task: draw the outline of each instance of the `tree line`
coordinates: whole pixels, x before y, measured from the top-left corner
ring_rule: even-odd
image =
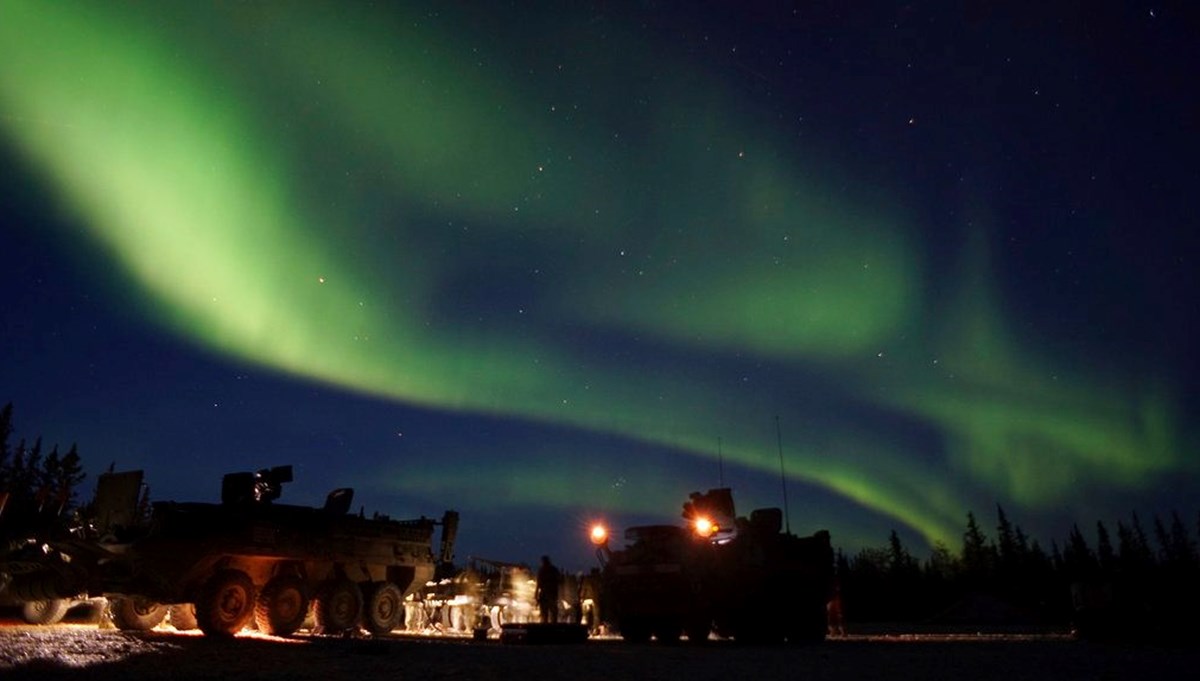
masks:
[[[10,441],[14,432],[13,417],[13,406],[11,402],[0,409],[0,542],[6,545],[59,525],[76,506],[78,489],[85,477],[77,446],[73,444],[63,454],[57,444],[46,449],[40,436],[33,439],[32,443],[21,437],[14,446]]]
[[[847,622],[912,622],[1079,625],[1091,616],[1130,621],[1169,621],[1185,615],[1195,622],[1194,612],[1200,609],[1200,516],[1193,531],[1176,511],[1167,518],[1154,514],[1148,528],[1136,512],[1116,523],[1115,534],[1100,520],[1090,537],[1075,524],[1061,543],[1055,539],[1048,549],[1032,538],[997,505],[994,537],[984,530],[973,512],[968,512],[959,550],[937,541],[924,561],[914,556],[893,529],[885,546],[864,548],[852,556],[838,550],[835,565],[842,611]],[[75,443],[63,454],[56,443],[47,450],[40,435],[30,443],[22,437],[13,445],[13,404],[0,408],[0,549],[46,532],[66,528],[75,510],[87,514],[77,503],[78,488],[86,477]],[[149,506],[147,488],[139,505],[144,516]]]
[[[863,549],[851,557],[839,551],[835,559],[843,608],[847,621],[1025,624],[1047,624],[1098,627],[1147,626],[1156,627],[1200,604],[1200,553],[1197,548],[1200,535],[1200,515],[1193,531],[1176,511],[1167,518],[1154,514],[1149,529],[1136,512],[1116,523],[1115,535],[1103,521],[1097,521],[1090,537],[1076,523],[1062,542],[1052,541],[1048,549],[1010,520],[1002,507],[997,505],[994,537],[983,529],[974,513],[968,512],[960,549],[955,551],[938,541],[926,560],[914,557],[893,529],[886,546]]]

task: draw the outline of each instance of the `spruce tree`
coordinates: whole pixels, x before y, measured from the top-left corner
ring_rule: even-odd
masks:
[[[28,500],[26,473],[27,447],[23,437],[17,443],[11,454],[11,460],[9,464],[6,488],[10,495],[9,500],[10,507],[16,504],[25,504]]]
[[[73,507],[77,494],[78,487],[87,476],[83,471],[81,460],[76,443],[72,443],[70,448],[60,461],[57,477],[54,482],[59,498],[64,510]]]
[[[934,541],[929,559],[925,564],[924,573],[936,581],[949,582],[958,577],[959,569],[958,559],[944,543],[939,540]]]
[[[1136,531],[1132,525],[1126,525],[1122,522],[1118,522],[1117,531],[1118,540],[1117,553],[1117,562],[1120,570],[1132,576],[1142,575],[1154,565],[1154,557],[1145,541],[1145,536]],[[1137,522],[1136,513],[1133,518],[1133,522]]]
[[[1102,521],[1097,521],[1097,549],[1096,553],[1100,568],[1107,573],[1112,571],[1116,565],[1116,560],[1114,551],[1108,531]]]
[[[1017,561],[1017,541],[1015,532],[1001,505],[997,504],[998,523],[997,528],[997,540],[998,556],[1001,568],[1005,572],[1011,573]]]
[[[991,555],[987,539],[979,527],[973,512],[968,512],[967,517],[968,521],[966,530],[963,536],[962,563],[964,574],[967,579],[978,584],[987,580],[990,574],[991,562]]]
[[[1063,552],[1063,561],[1065,572],[1069,579],[1082,579],[1093,575],[1097,564],[1095,555],[1091,550],[1077,524],[1073,524],[1072,528],[1069,534],[1067,545]]]
[[[12,420],[12,416],[13,408],[11,402],[0,408],[0,490],[7,490],[10,450],[9,439],[13,431]]]
[[[1056,541],[1058,540],[1052,540],[1050,558],[1053,571],[1060,574],[1064,571],[1065,563],[1062,552]]]
[[[1194,567],[1197,561],[1195,544],[1193,543],[1181,518],[1176,511],[1172,511],[1172,520],[1169,535],[1170,548],[1169,553],[1172,562],[1183,569],[1190,569]]]
[[[1148,567],[1152,566],[1155,562],[1155,557],[1150,545],[1147,535],[1136,512],[1131,513],[1131,528],[1136,549],[1141,555]]]
[[[1172,548],[1170,535],[1160,516],[1155,513],[1154,520],[1154,533],[1159,546],[1158,557],[1159,564],[1168,565],[1173,563],[1172,558]]]
[[[916,561],[904,546],[895,529],[890,532],[889,541],[889,570],[894,577],[908,577],[915,573]]]

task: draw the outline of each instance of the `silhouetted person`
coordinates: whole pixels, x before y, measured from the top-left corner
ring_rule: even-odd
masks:
[[[548,556],[544,555],[537,576],[536,598],[539,608],[542,623],[552,623],[557,621],[560,572],[551,562]]]
[[[841,595],[840,580],[835,578],[830,597],[827,603],[827,615],[828,635],[840,637],[846,635]]]

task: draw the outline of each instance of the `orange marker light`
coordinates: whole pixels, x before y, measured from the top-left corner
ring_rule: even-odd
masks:
[[[694,527],[697,534],[703,537],[709,537],[719,529],[718,526],[706,517],[700,517],[695,520]]]

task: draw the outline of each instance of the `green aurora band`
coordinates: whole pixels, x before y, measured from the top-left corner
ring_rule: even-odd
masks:
[[[776,132],[705,76],[618,33],[604,63],[577,64],[557,81],[552,57],[538,64],[555,84],[539,85],[456,35],[352,6],[50,4],[4,0],[0,6],[0,130],[130,282],[147,317],[209,348],[285,372],[425,407],[512,417],[619,435],[709,457],[720,434],[726,460],[765,472],[778,471],[775,435],[764,415],[801,423],[806,434],[788,444],[788,473],[919,531],[927,540],[955,543],[964,514],[983,492],[1031,508],[1081,502],[1089,490],[1146,486],[1177,467],[1177,429],[1166,386],[1046,371],[1049,364],[1011,338],[990,285],[983,248],[964,254],[960,301],[923,300],[923,260],[898,196],[852,197],[815,178],[823,154],[815,147],[805,169],[774,151]],[[522,464],[503,475],[475,478],[495,499],[570,507],[590,493],[588,480],[565,467]],[[794,398],[814,376],[832,400],[885,410],[939,434],[941,451],[915,453],[856,424],[821,419],[820,395]],[[638,108],[615,112],[605,96],[622,87],[621,74],[645,72],[650,64],[661,77]],[[728,358],[766,368],[777,382],[742,388],[714,366]],[[406,490],[436,490],[444,479],[433,470],[399,478]],[[640,512],[651,494],[629,493],[599,503]],[[579,40],[582,27],[566,20],[548,50]],[[648,344],[665,360],[648,366],[627,351]],[[563,338],[612,339],[600,349]]]

